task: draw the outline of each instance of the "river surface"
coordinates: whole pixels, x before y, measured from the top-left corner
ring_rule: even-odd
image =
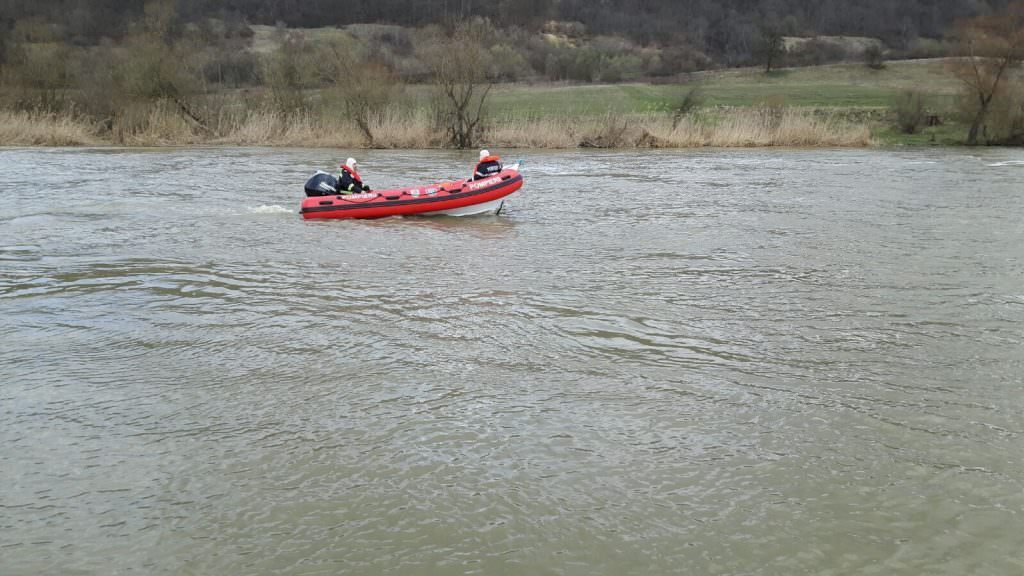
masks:
[[[348,150],[194,149],[0,149],[0,575],[169,574],[219,575],[455,574],[576,575],[748,574],[1017,575],[1024,573],[1024,153],[1019,150],[813,150],[512,153],[525,161],[525,185],[502,216],[306,222],[297,213],[305,177],[350,155]],[[374,188],[438,181],[469,172],[476,153],[368,151],[358,154],[362,174]]]

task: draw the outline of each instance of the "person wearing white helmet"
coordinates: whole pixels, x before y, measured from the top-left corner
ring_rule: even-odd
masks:
[[[480,151],[478,163],[474,171],[473,180],[484,178],[498,174],[502,169],[502,165],[500,161],[500,157],[496,155],[491,155],[489,151],[485,149]]]
[[[357,171],[357,161],[350,157],[340,167],[340,173],[338,179],[338,190],[341,194],[360,193],[358,192],[370,191],[370,187],[363,183]]]

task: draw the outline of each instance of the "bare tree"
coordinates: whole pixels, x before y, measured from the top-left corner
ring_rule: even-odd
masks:
[[[427,50],[424,56],[430,67],[434,81],[440,93],[440,116],[450,144],[461,149],[472,147],[480,130],[486,99],[492,86],[494,77],[487,51],[471,22],[457,25],[453,33],[436,41]]]
[[[68,61],[72,53],[72,48],[60,41],[59,28],[38,19],[28,19],[17,22],[9,37],[10,44],[7,48],[7,61],[0,71],[0,89],[13,89],[15,103],[25,107],[38,108],[49,111],[59,110],[66,105],[66,93],[70,83],[70,76],[68,72]]]
[[[287,31],[280,25],[277,32],[279,45],[276,51],[267,59],[264,74],[266,84],[270,87],[273,105],[280,112],[286,115],[299,114],[309,107],[304,91],[311,83],[312,68],[308,64],[309,46],[302,31]]]
[[[785,51],[783,28],[780,24],[772,21],[767,21],[759,27],[759,36],[756,41],[755,52],[758,57],[765,65],[765,72],[769,73],[778,63]]]
[[[960,44],[960,58],[949,61],[951,69],[964,85],[972,117],[966,143],[973,146],[978,144],[979,132],[986,133],[986,121],[993,103],[1004,87],[1009,71],[1024,59],[1024,2],[1017,1],[1009,6],[1004,12],[986,16],[977,17],[961,23],[957,26],[957,34]]]
[[[703,106],[704,98],[700,85],[697,85],[690,88],[684,96],[673,106],[672,113],[672,129],[675,130],[683,119],[685,117],[689,115],[695,110]]]
[[[142,19],[133,23],[131,34],[123,39],[119,46],[100,46],[80,62],[86,68],[76,73],[76,83],[86,108],[95,113],[107,113],[113,116],[120,115],[132,102],[141,104],[170,103],[190,122],[203,131],[211,131],[191,101],[203,88],[191,47],[174,40],[173,30],[177,18],[176,5],[173,0],[153,0],[146,3]]]
[[[371,127],[374,116],[382,113],[395,101],[400,97],[404,87],[395,74],[384,64],[373,59],[366,61],[359,59],[352,47],[343,42],[327,42],[323,48],[324,55],[318,58],[322,83],[333,86],[329,93],[330,98],[340,102],[347,117],[354,122],[366,138],[368,147],[374,147],[374,135]]]

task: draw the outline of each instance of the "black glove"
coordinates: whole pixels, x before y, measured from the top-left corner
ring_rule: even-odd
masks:
[[[368,185],[364,185],[363,187],[363,191],[367,192],[371,191],[371,189]]]

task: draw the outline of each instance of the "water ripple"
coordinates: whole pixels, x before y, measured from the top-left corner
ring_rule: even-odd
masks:
[[[1024,238],[1015,215],[1024,212],[1011,152],[861,151],[527,152],[527,185],[503,217],[386,219],[366,222],[303,222],[295,211],[308,170],[337,163],[331,150],[0,150],[0,321],[0,572],[7,573],[497,573],[525,574],[822,573],[1013,573],[1021,539],[1024,403],[1021,396]],[[466,154],[374,151],[365,161],[382,183],[445,179]],[[31,191],[76,186],[75,203],[49,206]],[[253,166],[244,174],[226,174],[223,165]]]

